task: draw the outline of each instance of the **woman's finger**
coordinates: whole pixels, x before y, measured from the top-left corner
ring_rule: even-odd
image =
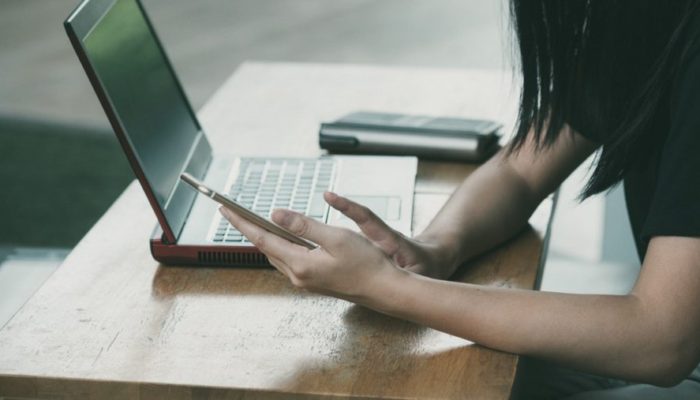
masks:
[[[392,255],[397,252],[401,244],[401,236],[370,210],[366,207],[346,198],[331,192],[326,192],[323,197],[329,205],[343,214],[355,222],[368,239],[374,242],[387,254]]]
[[[300,246],[292,243],[276,235],[271,233],[244,219],[234,212],[221,206],[219,209],[222,215],[242,233],[254,245],[262,252],[277,259],[284,260],[291,262],[302,257],[308,253],[306,248]]]
[[[327,225],[316,220],[290,210],[282,209],[275,209],[272,214],[272,220],[279,225],[295,234],[319,244],[322,248],[329,249],[335,248],[340,241],[341,230],[337,228]]]

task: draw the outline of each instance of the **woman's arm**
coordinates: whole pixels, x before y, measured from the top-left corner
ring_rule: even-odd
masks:
[[[322,246],[316,250],[307,250],[269,233],[224,210],[224,215],[259,248],[294,285],[347,300],[456,335],[498,350],[543,357],[594,373],[670,386],[684,378],[700,358],[700,239],[668,237],[656,237],[651,241],[641,275],[633,291],[624,296],[575,295],[495,288],[436,280],[411,272],[413,264],[440,264],[424,253],[438,254],[451,247],[455,248],[450,259],[458,261],[507,239],[521,228],[538,202],[553,190],[593,149],[593,145],[574,134],[561,136],[553,146],[535,153],[532,142],[509,158],[503,153],[470,176],[421,236],[428,243],[422,248],[391,230],[365,208],[332,194],[325,196],[328,202],[356,221],[366,236],[323,224],[290,211],[276,210],[273,216],[275,222]],[[430,240],[441,243],[430,249]]]
[[[700,238],[654,237],[650,243],[640,277],[632,292],[623,296],[566,294],[497,288],[432,279],[400,268],[379,249],[364,237],[348,230],[332,227],[290,211],[277,211],[273,217],[277,223],[306,238],[320,244],[319,248],[310,250],[294,244],[261,229],[227,210],[222,210],[225,216],[248,237],[295,286],[354,302],[381,312],[431,327],[498,350],[541,357],[592,373],[665,386],[674,385],[687,376],[700,360],[700,258]]]
[[[510,154],[503,150],[471,174],[453,194],[427,228],[415,238],[420,241],[437,244],[449,256],[441,271],[429,275],[442,278],[448,278],[462,262],[503,242],[516,234],[526,225],[529,218],[541,201],[555,190],[565,178],[595,150],[595,144],[566,128],[551,146],[537,151],[534,140],[527,140],[518,152]]]
[[[379,291],[363,295],[365,305],[385,313],[432,327],[498,350],[541,357],[592,373],[665,386],[675,385],[689,374],[700,359],[700,238],[656,237],[651,241],[641,275],[633,291],[626,296],[581,295],[506,289],[465,284],[432,279],[400,270],[384,284],[373,286]]]

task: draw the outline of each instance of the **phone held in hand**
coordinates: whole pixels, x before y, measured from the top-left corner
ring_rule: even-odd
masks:
[[[316,244],[291,232],[269,220],[255,213],[239,203],[208,187],[202,182],[187,173],[183,173],[180,177],[183,181],[187,183],[200,193],[205,195],[238,215],[247,221],[263,229],[293,243],[303,246],[309,249],[314,249],[318,247]]]

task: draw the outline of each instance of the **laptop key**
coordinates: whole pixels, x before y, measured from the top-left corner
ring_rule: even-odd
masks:
[[[269,217],[273,208],[288,208],[322,221],[327,211],[327,206],[322,198],[323,192],[330,189],[334,163],[332,159],[325,158],[320,160],[284,159],[265,160],[259,159],[242,159],[239,169],[237,178],[229,189],[230,197],[238,200],[241,204],[265,217]],[[234,243],[247,242],[243,236],[222,217],[216,228],[212,240],[221,242]]]
[[[325,212],[327,205],[324,200],[322,193],[315,193],[311,199],[309,209],[309,215],[314,216],[323,216]]]

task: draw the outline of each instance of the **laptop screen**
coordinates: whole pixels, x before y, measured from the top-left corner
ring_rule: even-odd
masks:
[[[175,187],[193,146],[200,133],[200,129],[188,103],[138,4],[135,0],[117,0],[83,40],[84,50],[118,118],[158,203],[164,208]]]

